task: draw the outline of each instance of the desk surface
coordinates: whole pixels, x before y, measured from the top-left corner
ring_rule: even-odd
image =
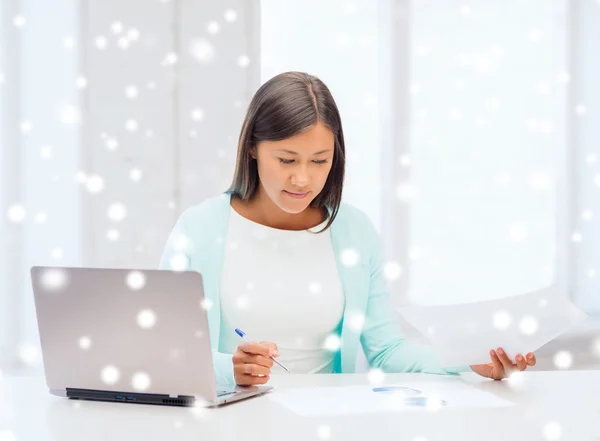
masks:
[[[5,377],[0,380],[0,440],[13,441],[10,431],[16,441],[58,441],[183,440],[206,441],[219,440],[260,441],[283,440],[404,440],[472,440],[537,440],[553,439],[600,441],[600,371],[524,372],[518,382],[496,382],[484,379],[473,373],[461,374],[463,381],[515,403],[512,407],[488,409],[446,409],[418,412],[394,412],[318,417],[302,417],[279,405],[266,396],[257,397],[215,409],[194,409],[120,403],[110,403],[70,400],[49,395],[42,378],[20,377]],[[337,386],[368,384],[367,375],[273,375],[271,383],[278,390],[300,387]],[[419,375],[419,380],[436,382],[451,379],[444,376],[417,374],[386,375],[385,384],[396,384]],[[561,438],[546,437],[545,427],[552,422],[559,423]]]

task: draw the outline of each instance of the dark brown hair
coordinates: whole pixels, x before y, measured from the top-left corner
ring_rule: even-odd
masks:
[[[323,189],[310,205],[314,208],[326,208],[330,215],[327,225],[319,233],[328,229],[334,221],[341,203],[345,166],[345,146],[341,120],[337,106],[327,86],[317,77],[301,72],[285,72],[274,77],[262,85],[255,94],[249,105],[239,138],[236,167],[232,183],[227,193],[238,196],[245,201],[250,200],[256,194],[259,184],[257,161],[251,156],[251,151],[261,141],[278,141],[291,137],[308,129],[320,122],[333,132],[335,139],[334,152],[332,166]]]

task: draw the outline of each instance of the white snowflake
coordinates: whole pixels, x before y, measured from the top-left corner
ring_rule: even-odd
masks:
[[[525,378],[525,372],[517,371],[516,371],[509,375],[509,376],[507,380],[509,385],[512,388],[517,389],[515,388],[519,388],[524,384]]]
[[[249,297],[246,295],[242,295],[238,297],[236,303],[238,308],[241,309],[246,309],[249,305]]]
[[[143,329],[149,329],[155,326],[157,320],[156,315],[152,310],[148,309],[144,309],[137,314],[137,324]]]
[[[132,378],[132,384],[133,388],[137,391],[143,391],[147,390],[151,383],[150,377],[147,373],[143,372],[136,372]]]
[[[106,238],[110,241],[115,242],[119,240],[120,236],[120,235],[119,231],[113,228],[114,229],[110,229],[107,231]]]
[[[324,344],[324,348],[332,352],[335,352],[339,350],[341,346],[341,341],[338,335],[334,334],[330,334],[325,340]]]
[[[181,253],[176,253],[170,258],[169,263],[173,271],[180,272],[185,271],[187,268],[188,264],[188,260],[185,254]]]
[[[411,184],[409,183],[401,183],[397,186],[396,191],[396,195],[400,200],[405,201],[409,201],[415,198],[415,191]]]
[[[314,283],[310,283],[308,289],[311,294],[316,295],[320,294],[322,290],[321,284],[317,282],[312,282]]]
[[[220,30],[220,26],[218,22],[214,21],[210,21],[207,26],[207,32],[211,34],[217,34]]]
[[[178,56],[175,52],[170,52],[165,55],[165,56],[161,64],[164,66],[175,65],[178,61],[179,57]]]
[[[75,41],[73,37],[67,37],[63,39],[63,46],[67,49],[73,49],[75,46]]]
[[[114,34],[118,34],[122,32],[123,30],[123,25],[121,22],[117,21],[116,21],[112,23],[111,27],[112,31]]]
[[[372,385],[376,386],[380,385],[384,382],[385,378],[385,376],[384,372],[380,369],[370,369],[368,375],[368,380],[370,385]]]
[[[139,125],[137,121],[133,119],[130,119],[126,121],[125,125],[125,129],[130,132],[132,132],[132,133],[137,131],[139,127]]]
[[[237,18],[237,14],[235,10],[231,9],[227,9],[229,10],[226,10],[224,16],[225,20],[229,23],[231,23],[235,22]]]
[[[79,340],[79,347],[84,350],[88,350],[90,348],[92,343],[90,338],[87,336],[82,336]]]
[[[138,168],[133,168],[130,172],[129,174],[130,178],[133,182],[139,182],[141,179],[143,175],[142,171]]]
[[[105,144],[108,150],[115,150],[118,148],[119,144],[117,139],[113,138],[107,138],[105,142]]]
[[[51,257],[55,260],[60,260],[62,259],[64,254],[62,249],[60,247],[56,247],[51,250]]]
[[[82,76],[78,76],[76,80],[76,87],[79,89],[84,89],[87,87],[88,83],[87,79],[86,78]]]
[[[101,378],[104,383],[108,385],[114,385],[119,381],[120,377],[120,372],[116,366],[112,365],[107,365],[102,369],[101,374]]]
[[[136,86],[132,85],[130,85],[126,87],[125,92],[125,96],[128,98],[133,100],[139,96],[139,90]]]
[[[146,277],[144,273],[140,271],[130,271],[126,277],[126,285],[133,291],[138,291],[144,288],[146,284]]]
[[[202,300],[200,304],[201,308],[205,310],[205,311],[209,311],[212,308],[213,304],[212,300],[206,298]]]
[[[359,260],[360,260],[360,256],[359,252],[355,249],[346,249],[342,251],[341,259],[343,264],[347,267],[352,267],[358,264]]]
[[[131,28],[127,33],[127,37],[132,41],[136,41],[139,39],[140,35],[140,34],[139,30],[135,28]]]
[[[41,355],[39,347],[29,342],[25,342],[20,345],[18,354],[21,362],[27,366],[33,366],[38,364],[41,359]]]
[[[41,285],[45,291],[53,292],[57,292],[62,290],[69,284],[70,278],[69,273],[65,270],[61,268],[47,268],[41,272],[39,281]]]
[[[590,221],[593,217],[593,212],[590,210],[584,210],[582,214],[582,219],[585,221]]]
[[[72,105],[65,105],[60,108],[60,120],[63,124],[68,125],[78,125],[81,121],[81,112],[76,106]]]
[[[510,315],[507,311],[501,310],[494,313],[493,318],[493,324],[496,329],[501,330],[505,330],[510,326],[512,321]]]
[[[45,224],[48,220],[48,215],[46,212],[42,211],[41,211],[37,213],[35,217],[35,221],[39,224]]]
[[[327,425],[319,425],[317,429],[317,436],[319,439],[326,440],[330,438],[332,433],[331,427]]]
[[[13,432],[10,430],[0,430],[0,441],[17,441],[17,439]]]
[[[401,166],[406,168],[410,166],[411,164],[411,159],[409,155],[405,154],[400,157],[399,162]]]
[[[45,145],[40,147],[40,157],[43,159],[47,160],[52,158],[53,154],[53,147],[49,145]]]
[[[26,217],[26,211],[22,204],[13,204],[8,208],[7,213],[8,220],[13,223],[18,224],[22,223]]]
[[[393,281],[394,280],[398,279],[401,275],[403,270],[401,265],[396,261],[388,261],[384,266],[384,274],[387,280]]]
[[[127,215],[127,208],[123,203],[117,202],[110,205],[107,212],[108,217],[113,221],[118,222],[122,221]]]
[[[197,121],[202,121],[204,117],[204,111],[200,108],[196,108],[192,110],[191,115],[192,120]]]
[[[560,439],[562,435],[562,429],[559,423],[555,422],[549,422],[544,426],[543,431],[543,433],[546,439],[551,441]]]
[[[520,321],[519,325],[521,332],[525,335],[533,335],[538,329],[538,322],[536,318],[530,315],[525,315]]]
[[[573,363],[573,356],[571,352],[565,350],[561,350],[556,353],[553,358],[553,362],[556,368],[563,370],[569,369]]]
[[[250,58],[246,55],[242,55],[240,56],[239,56],[237,61],[239,66],[243,68],[246,68],[250,63]]]
[[[106,49],[108,42],[105,36],[97,36],[95,40],[95,44],[97,49],[102,50]]]
[[[125,50],[129,48],[130,46],[130,42],[128,38],[126,37],[122,37],[118,39],[117,44],[117,45],[120,49]]]
[[[209,63],[214,59],[215,55],[215,51],[214,47],[208,40],[204,39],[197,39],[191,42],[190,51],[191,55],[198,61],[202,63]]]
[[[348,320],[349,327],[355,332],[359,333],[362,331],[365,321],[365,316],[362,312],[358,311],[351,311],[346,314],[346,320]]]
[[[18,15],[13,18],[13,23],[15,27],[20,28],[26,25],[26,19],[22,15]]]
[[[23,134],[27,134],[31,132],[33,129],[33,124],[29,121],[23,121],[20,125],[20,129]]]
[[[86,186],[89,192],[95,194],[100,193],[104,188],[104,182],[103,178],[98,175],[94,174],[92,175],[87,176],[86,182]]]

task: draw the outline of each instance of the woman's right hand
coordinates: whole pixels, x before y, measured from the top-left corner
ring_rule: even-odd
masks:
[[[275,343],[269,342],[262,342],[258,343],[250,342],[243,342],[238,347],[232,358],[236,384],[242,386],[260,385],[269,382],[271,370],[273,362],[269,357],[279,357],[278,347]]]

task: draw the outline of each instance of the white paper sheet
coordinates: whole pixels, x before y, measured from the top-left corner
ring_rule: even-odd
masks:
[[[415,382],[399,384],[386,384],[381,387],[392,390],[384,391],[374,391],[377,386],[356,386],[309,388],[285,390],[280,391],[276,390],[267,395],[270,399],[296,413],[303,416],[322,416],[344,414],[387,412],[409,412],[414,411],[437,412],[446,409],[465,408],[506,407],[514,404],[487,392],[481,391],[461,381],[452,381],[447,383]]]
[[[552,289],[545,289],[522,295],[486,301],[444,306],[414,306],[399,308],[400,313],[422,333],[428,337],[437,351],[445,367],[491,363],[489,351],[501,347],[505,350],[508,356],[513,360],[517,353],[525,354],[536,350],[576,324],[586,319],[587,315],[574,306],[565,296]]]

